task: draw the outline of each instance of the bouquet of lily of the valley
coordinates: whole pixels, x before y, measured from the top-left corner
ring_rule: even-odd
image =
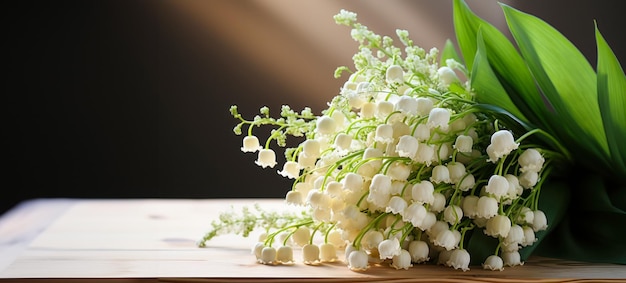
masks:
[[[574,46],[556,30],[542,20],[505,5],[501,5],[517,47],[494,27],[474,14],[462,0],[454,0],[454,19],[459,53],[450,40],[441,51],[435,48],[427,50],[414,44],[407,30],[397,30],[395,37],[377,35],[358,21],[355,13],[342,10],[334,17],[336,23],[350,27],[352,38],[359,43],[358,51],[353,57],[354,67],[339,67],[334,75],[347,81],[321,114],[316,116],[309,107],[299,112],[283,105],[279,117],[272,117],[267,107],[261,108],[260,114],[248,120],[233,106],[230,113],[239,121],[234,130],[237,135],[245,133],[241,150],[258,154],[257,164],[264,168],[277,166],[276,153],[272,146],[286,147],[288,135],[302,139],[298,146],[284,149],[286,160],[278,174],[293,179],[293,186],[285,195],[286,206],[301,207],[301,212],[269,212],[257,206],[255,211],[245,208],[242,214],[224,212],[202,239],[199,245],[222,233],[240,233],[245,236],[258,227],[265,230],[252,252],[262,264],[294,264],[293,248],[301,248],[304,264],[316,264],[339,260],[337,251],[343,251],[345,263],[352,270],[365,270],[372,265],[387,264],[397,269],[409,269],[413,264],[434,263],[464,270],[475,264],[493,270],[520,265],[532,254],[575,260],[626,263],[626,245],[621,238],[626,232],[626,114],[626,77],[617,59],[597,28],[598,65],[595,70]],[[254,129],[261,126],[273,127],[270,135],[263,144],[254,134]]]

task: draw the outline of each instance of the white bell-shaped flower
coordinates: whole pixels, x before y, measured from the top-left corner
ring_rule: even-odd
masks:
[[[503,265],[503,259],[500,257],[496,255],[492,255],[488,257],[482,265],[484,269],[496,271],[500,271],[504,270]]]
[[[303,263],[308,264],[316,264],[320,262],[320,250],[318,246],[313,244],[306,244],[302,247],[302,251]]]
[[[376,112],[376,103],[370,102],[366,102],[362,104],[361,107],[359,114],[361,118],[366,119],[370,119],[374,117]]]
[[[379,118],[380,119],[385,119],[392,113],[394,109],[394,105],[392,102],[388,101],[379,101],[376,105],[376,107],[375,116]]]
[[[507,174],[503,177],[505,177],[509,183],[509,188],[507,193],[507,197],[511,199],[515,199],[520,196],[523,192],[523,187],[519,184],[519,180],[517,176],[511,174]]]
[[[521,166],[520,171],[523,172],[529,171],[538,172],[542,169],[545,159],[537,149],[531,148],[526,150],[519,156],[518,161],[519,165]]]
[[[257,262],[260,262],[262,254],[262,250],[266,247],[264,243],[262,242],[256,242],[252,249],[252,254],[254,254],[256,258]]]
[[[418,104],[417,100],[413,97],[409,96],[402,96],[395,104],[395,105],[394,109],[406,115],[414,116],[417,115],[418,108]]]
[[[491,146],[493,146],[493,153],[497,159],[509,154],[512,151],[518,148],[519,144],[520,143],[516,143],[511,132],[507,130],[500,130],[496,132],[491,136]]]
[[[502,256],[503,262],[505,266],[516,266],[525,264],[521,261],[521,256],[519,252],[517,251],[514,251],[510,252],[502,252]]]
[[[447,250],[443,249],[442,251],[438,253],[437,258],[437,265],[441,265],[448,266],[449,260],[453,250]]]
[[[350,150],[353,138],[351,135],[343,134],[345,133],[341,133],[336,136],[334,144],[335,148],[340,151],[348,151]]]
[[[530,208],[526,207],[522,207],[519,214],[517,221],[517,223],[522,224],[520,225],[527,224],[531,224],[532,226],[534,219],[534,214],[532,210]]]
[[[477,213],[477,217],[488,219],[493,217],[497,215],[499,207],[497,200],[495,198],[487,196],[483,196],[481,197],[480,197],[477,203],[476,211]]]
[[[537,172],[531,171],[526,171],[522,173],[521,173],[519,177],[518,177],[520,185],[524,188],[529,189],[536,185],[539,179],[539,176]]]
[[[506,238],[509,233],[511,229],[511,222],[510,218],[504,215],[496,215],[488,220],[484,232],[486,234],[493,237],[501,237]]]
[[[298,155],[298,164],[300,168],[308,169],[311,168],[315,167],[315,162],[317,161],[317,157],[311,157],[307,156],[304,152],[300,152]]]
[[[393,256],[391,265],[389,266],[393,267],[397,270],[402,269],[408,270],[411,266],[412,268],[411,260],[411,256],[408,250],[402,249],[399,255]]]
[[[418,149],[419,144],[418,139],[414,137],[409,135],[403,135],[405,136],[401,136],[395,149],[398,154],[398,156],[403,157],[407,157],[413,159],[414,159]]]
[[[271,149],[261,149],[259,151],[257,160],[254,162],[258,165],[264,168],[268,167],[272,168],[277,164],[275,152]]]
[[[419,97],[416,99],[417,103],[417,114],[420,116],[426,116],[429,114],[433,107],[433,101],[430,99],[423,97]]]
[[[477,205],[479,198],[478,196],[471,195],[467,195],[469,196],[464,197],[461,205],[463,210],[464,215],[470,218],[474,218],[478,216],[477,209]]]
[[[524,231],[522,227],[516,224],[513,224],[510,229],[509,233],[508,234],[505,238],[503,242],[504,244],[509,245],[513,245],[511,244],[517,245],[521,244],[524,240]]]
[[[389,143],[393,142],[393,128],[391,125],[387,124],[381,124],[377,126],[374,140],[377,142],[385,143]]]
[[[340,182],[334,181],[329,181],[326,185],[326,192],[329,196],[333,198],[337,198],[341,196],[343,192],[343,186]]]
[[[286,203],[299,206],[304,204],[303,199],[303,197],[300,191],[296,191],[292,190],[287,193],[285,199]]]
[[[535,233],[532,227],[527,226],[523,226],[524,236],[524,240],[521,244],[522,247],[524,247],[532,245],[537,241],[537,238],[535,237]]]
[[[309,157],[318,158],[320,155],[321,145],[319,140],[313,139],[307,139],[306,141],[302,142],[301,147],[302,145],[302,151],[305,155]]]
[[[436,236],[433,242],[436,246],[442,247],[446,249],[447,250],[451,250],[457,247],[457,246],[459,242],[453,231],[449,230],[450,229],[446,229],[444,230],[439,232]]]
[[[427,124],[431,129],[438,128],[444,132],[448,130],[449,125],[448,125],[450,118],[451,114],[449,109],[443,108],[433,108],[430,112],[428,117]]]
[[[370,250],[377,249],[379,244],[384,240],[384,236],[383,233],[377,230],[368,230],[363,236],[361,240],[361,246],[366,250]]]
[[[380,174],[376,174],[373,178],[370,184],[369,193],[367,198],[368,202],[380,207],[386,207],[389,200],[391,198],[390,193],[392,182],[391,178],[386,175]]]
[[[497,175],[493,175],[489,178],[487,186],[485,187],[485,191],[493,196],[495,199],[500,200],[503,196],[507,195],[509,188],[509,183],[507,179],[503,176]]]
[[[431,164],[435,156],[435,151],[433,146],[428,144],[422,143],[418,146],[417,152],[415,156],[415,160],[416,162],[425,164],[428,166]]]
[[[297,245],[301,247],[309,243],[310,241],[311,233],[309,228],[304,226],[299,226],[294,232],[291,237],[292,241]]]
[[[316,132],[323,135],[329,135],[334,133],[337,127],[335,120],[330,117],[323,115],[325,116],[318,117],[316,123]]]
[[[408,206],[402,214],[403,216],[403,221],[410,222],[413,226],[417,227],[421,225],[425,218],[427,213],[427,209],[421,204],[417,202],[414,202]]]
[[[427,243],[424,241],[418,240],[414,240],[409,243],[408,251],[411,257],[411,261],[414,263],[421,263],[426,262],[430,260],[429,253],[430,255],[430,250]]]
[[[463,271],[469,271],[470,256],[469,252],[467,250],[463,249],[457,249],[453,251],[452,251],[446,265],[453,267],[455,269],[460,269]]]
[[[445,66],[441,67],[437,70],[437,72],[438,76],[443,85],[446,86],[454,82],[457,82],[459,79],[453,69],[449,67]]]
[[[412,199],[417,202],[421,204],[433,204],[434,200],[434,187],[432,183],[428,181],[424,180],[419,183],[413,185],[411,192],[412,192]]]
[[[391,259],[395,256],[400,255],[401,251],[401,248],[399,240],[395,237],[390,238],[392,239],[388,239],[384,240],[379,244],[378,249],[380,259]]]
[[[441,193],[440,192],[436,192],[432,195],[434,196],[434,200],[431,206],[430,207],[430,211],[436,212],[438,213],[444,210],[445,209],[445,205],[447,201],[446,197]]]
[[[548,225],[546,216],[544,212],[540,210],[536,210],[532,212],[534,216],[533,219],[532,227],[535,232],[541,231],[547,229]]]
[[[386,76],[386,81],[390,84],[400,84],[404,83],[404,72],[401,66],[397,65],[393,65],[388,67],[385,74]]]
[[[453,205],[449,205],[443,210],[444,217],[443,219],[450,224],[453,225],[460,222],[463,216],[463,212],[461,208],[461,207],[451,204]]]
[[[427,212],[421,224],[417,225],[417,229],[418,228],[421,230],[425,231],[432,227],[437,221],[437,217],[435,214],[435,213],[428,211],[430,212]]]
[[[348,268],[353,271],[364,271],[368,269],[369,267],[369,259],[368,255],[365,251],[361,250],[357,250],[349,253],[347,263],[348,261]]]
[[[448,169],[450,179],[452,184],[457,184],[466,173],[466,169],[464,164],[459,162],[451,162],[446,165]]]
[[[344,189],[355,192],[359,192],[362,190],[364,182],[362,176],[358,174],[350,172],[351,173],[347,173],[341,181],[344,187]]]
[[[457,184],[456,186],[459,190],[463,191],[467,191],[475,186],[475,178],[473,174],[469,173],[467,173],[467,174],[463,176]]]
[[[450,178],[450,173],[447,167],[443,165],[438,165],[433,168],[432,173],[432,177],[431,175],[430,181],[434,183],[450,183],[452,182]]]
[[[255,152],[262,149],[259,142],[258,138],[255,136],[250,135],[243,138],[243,145],[240,149],[244,152]]]
[[[446,222],[441,220],[437,220],[430,228],[426,230],[426,232],[432,242],[439,233],[445,230],[449,230],[449,224]]]
[[[408,205],[405,199],[401,197],[397,196],[392,196],[387,207],[385,211],[388,213],[390,212],[394,214],[399,214],[403,212],[407,207]]]
[[[391,163],[387,169],[387,171],[386,175],[390,177],[393,180],[406,181],[409,176],[411,173],[411,167],[408,165],[402,162],[396,161],[398,162],[395,162]]]
[[[283,170],[278,172],[281,176],[286,177],[292,179],[299,177],[300,173],[300,168],[297,162],[293,161],[286,161],[283,166]]]
[[[283,264],[293,264],[294,262],[293,253],[293,249],[289,246],[282,246],[277,249],[276,258],[278,263]]]
[[[413,136],[420,142],[422,142],[426,141],[430,138],[431,134],[430,128],[424,123],[419,123],[415,128],[413,132]]]
[[[329,243],[324,243],[319,246],[320,254],[320,261],[323,262],[334,262],[338,260],[336,248],[333,244]]]
[[[277,251],[275,248],[271,247],[264,247],[261,252],[261,256],[259,262],[263,264],[267,264],[268,265],[277,263]]]

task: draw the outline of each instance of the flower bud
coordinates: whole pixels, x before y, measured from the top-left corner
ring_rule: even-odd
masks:
[[[443,66],[438,69],[437,73],[441,82],[444,84],[442,85],[448,85],[459,80],[454,70],[449,67],[445,66]]]

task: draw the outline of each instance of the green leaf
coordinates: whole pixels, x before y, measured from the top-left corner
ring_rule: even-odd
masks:
[[[477,51],[473,61],[474,63],[471,73],[473,74],[470,79],[470,82],[476,93],[478,102],[495,105],[503,109],[525,123],[529,122],[512,101],[494,73],[488,61],[485,47],[482,35],[482,30],[479,30],[477,37]]]
[[[454,0],[453,13],[454,23],[457,39],[468,69],[472,70],[478,46],[477,37],[480,29],[484,43],[484,53],[494,73],[510,98],[527,120],[548,132],[553,132],[553,128],[558,127],[558,123],[550,123],[552,114],[551,108],[538,90],[533,77],[520,54],[507,37],[491,24],[475,15],[463,0]]]
[[[596,37],[598,57],[597,70],[597,87],[599,107],[601,111],[604,128],[609,149],[611,155],[612,167],[616,172],[618,176],[626,176],[626,147],[623,146],[626,139],[626,78],[623,70],[615,55],[596,25],[595,33]]]
[[[555,114],[549,123],[560,127],[553,127],[562,142],[572,142],[582,154],[596,159],[605,162],[608,154],[608,147],[605,135],[596,93],[596,75],[590,64],[575,46],[559,32],[551,26],[535,16],[521,12],[505,4],[501,4],[509,27],[530,70],[547,99],[554,108]]]
[[[461,58],[457,52],[452,41],[448,39],[445,44],[443,49],[441,53],[440,64],[440,66],[445,66],[448,59],[453,59],[459,63],[463,63],[463,62]]]

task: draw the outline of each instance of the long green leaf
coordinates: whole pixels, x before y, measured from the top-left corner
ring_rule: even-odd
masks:
[[[497,77],[491,68],[487,58],[486,49],[483,39],[481,28],[477,35],[477,51],[474,60],[473,68],[471,72],[473,74],[470,79],[470,84],[475,90],[478,100],[483,103],[495,105],[505,110],[524,122],[529,122],[512,101],[504,88],[500,83]]]
[[[554,108],[557,115],[551,124],[559,123],[561,127],[558,131],[560,141],[571,142],[570,146],[576,145],[581,154],[605,162],[608,154],[608,146],[606,140],[596,93],[596,75],[590,64],[575,46],[559,32],[551,26],[535,16],[520,11],[501,3],[509,27],[529,68],[541,89]]]
[[[598,56],[597,71],[597,87],[599,107],[601,111],[604,128],[614,170],[616,170],[617,176],[626,176],[626,148],[624,144],[626,141],[626,78],[623,70],[620,64],[612,50],[596,26],[595,30]]]
[[[551,108],[537,88],[534,80],[523,59],[508,38],[492,25],[474,14],[463,0],[454,0],[453,13],[455,30],[459,47],[465,59],[467,68],[472,70],[477,48],[477,36],[480,29],[485,47],[485,54],[493,71],[510,98],[527,120],[550,133],[559,124],[550,124]]]

